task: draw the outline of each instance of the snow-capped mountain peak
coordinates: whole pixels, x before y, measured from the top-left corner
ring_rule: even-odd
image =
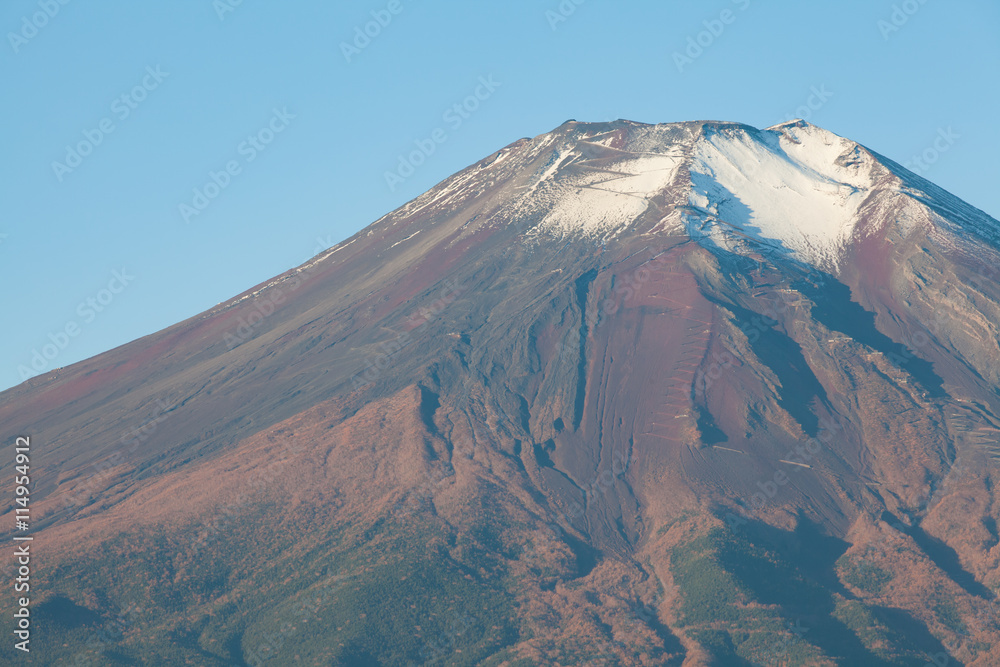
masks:
[[[990,236],[1000,223],[858,143],[799,119],[761,130],[741,123],[702,121],[651,125],[622,120],[606,123],[567,122],[551,132],[518,141],[462,171],[385,218],[391,226],[415,219],[445,219],[471,205],[477,212],[472,220],[460,220],[462,238],[485,227],[514,226],[530,244],[551,237],[584,237],[600,243],[629,234],[684,233],[717,250],[742,254],[751,252],[792,259],[837,274],[848,251],[869,236],[891,229],[904,234],[919,226],[956,230],[949,218],[964,220],[982,236]]]

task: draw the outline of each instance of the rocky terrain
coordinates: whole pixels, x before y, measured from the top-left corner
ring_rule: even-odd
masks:
[[[550,133],[513,142],[305,264],[183,323],[0,393],[0,419],[8,436],[32,436],[36,639],[33,664],[358,665],[1000,665],[1000,499],[997,494],[1000,364],[1000,223],[872,150],[799,120],[764,130],[725,122],[587,124],[570,121]],[[10,637],[13,599],[5,597],[2,610]],[[14,503],[8,499],[2,526],[13,526]]]

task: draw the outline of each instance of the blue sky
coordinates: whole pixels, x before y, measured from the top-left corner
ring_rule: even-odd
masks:
[[[701,119],[736,120],[761,128],[798,115],[904,163],[927,151],[922,174],[992,215],[1000,218],[996,157],[999,152],[1000,5],[992,0],[851,0],[835,3],[747,0],[691,2],[580,0],[486,3],[381,0],[344,3],[244,0],[178,0],[170,3],[64,0],[8,0],[0,6],[3,140],[0,180],[4,209],[0,225],[0,276],[5,287],[0,388],[13,386],[47,344],[51,359],[35,359],[46,370],[72,363],[183,320],[293,266],[350,235],[449,175],[520,137],[547,132],[568,119],[603,121],[622,118],[651,123]],[[400,157],[436,135],[436,149],[413,173],[390,187],[384,174],[398,167]],[[478,109],[460,114],[452,108],[479,92]]]

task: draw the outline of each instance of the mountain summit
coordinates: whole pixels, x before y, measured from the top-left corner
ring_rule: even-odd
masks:
[[[747,247],[746,240],[822,269],[836,269],[844,252],[854,243],[900,224],[933,223],[931,212],[955,214],[970,230],[996,242],[998,223],[869,149],[799,119],[763,130],[735,123],[708,122],[647,125],[624,121],[596,125],[569,121],[552,133],[513,144],[477,166],[477,171],[460,173],[401,210],[407,215],[444,202],[464,201],[463,193],[480,197],[484,189],[506,181],[492,199],[501,219],[531,226],[534,234],[580,234],[605,240],[646,225],[650,233],[683,231],[729,252]],[[474,174],[490,180],[483,184]],[[905,234],[910,226],[896,229]]]
[[[648,125],[623,121],[590,124],[569,121],[550,133],[518,141],[465,169],[307,263],[183,323],[0,393],[0,418],[12,434],[32,436],[36,534],[39,641],[63,659],[100,653],[105,664],[377,664],[852,665],[997,664],[1000,659],[1000,498],[997,493],[1000,360],[1000,222],[860,144],[799,120],[762,130],[725,121]],[[93,647],[88,637],[126,615],[122,640]]]

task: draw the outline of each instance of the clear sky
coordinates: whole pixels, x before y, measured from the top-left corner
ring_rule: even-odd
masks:
[[[1000,4],[993,0],[852,0],[820,3],[785,0],[644,1],[548,0],[494,2],[186,0],[156,3],[119,0],[7,0],[0,5],[2,106],[0,265],[4,298],[0,388],[13,386],[47,344],[51,359],[35,359],[45,370],[70,364],[185,319],[295,265],[354,233],[458,170],[519,138],[549,131],[566,120],[601,121],[622,118],[651,123],[702,119],[733,120],[763,128],[798,115],[904,163],[927,151],[928,162],[916,166],[927,177],[995,217],[1000,217],[997,157],[1000,153]],[[389,186],[385,174],[435,133],[445,140],[408,175]],[[475,111],[459,113],[452,108],[478,92]]]

